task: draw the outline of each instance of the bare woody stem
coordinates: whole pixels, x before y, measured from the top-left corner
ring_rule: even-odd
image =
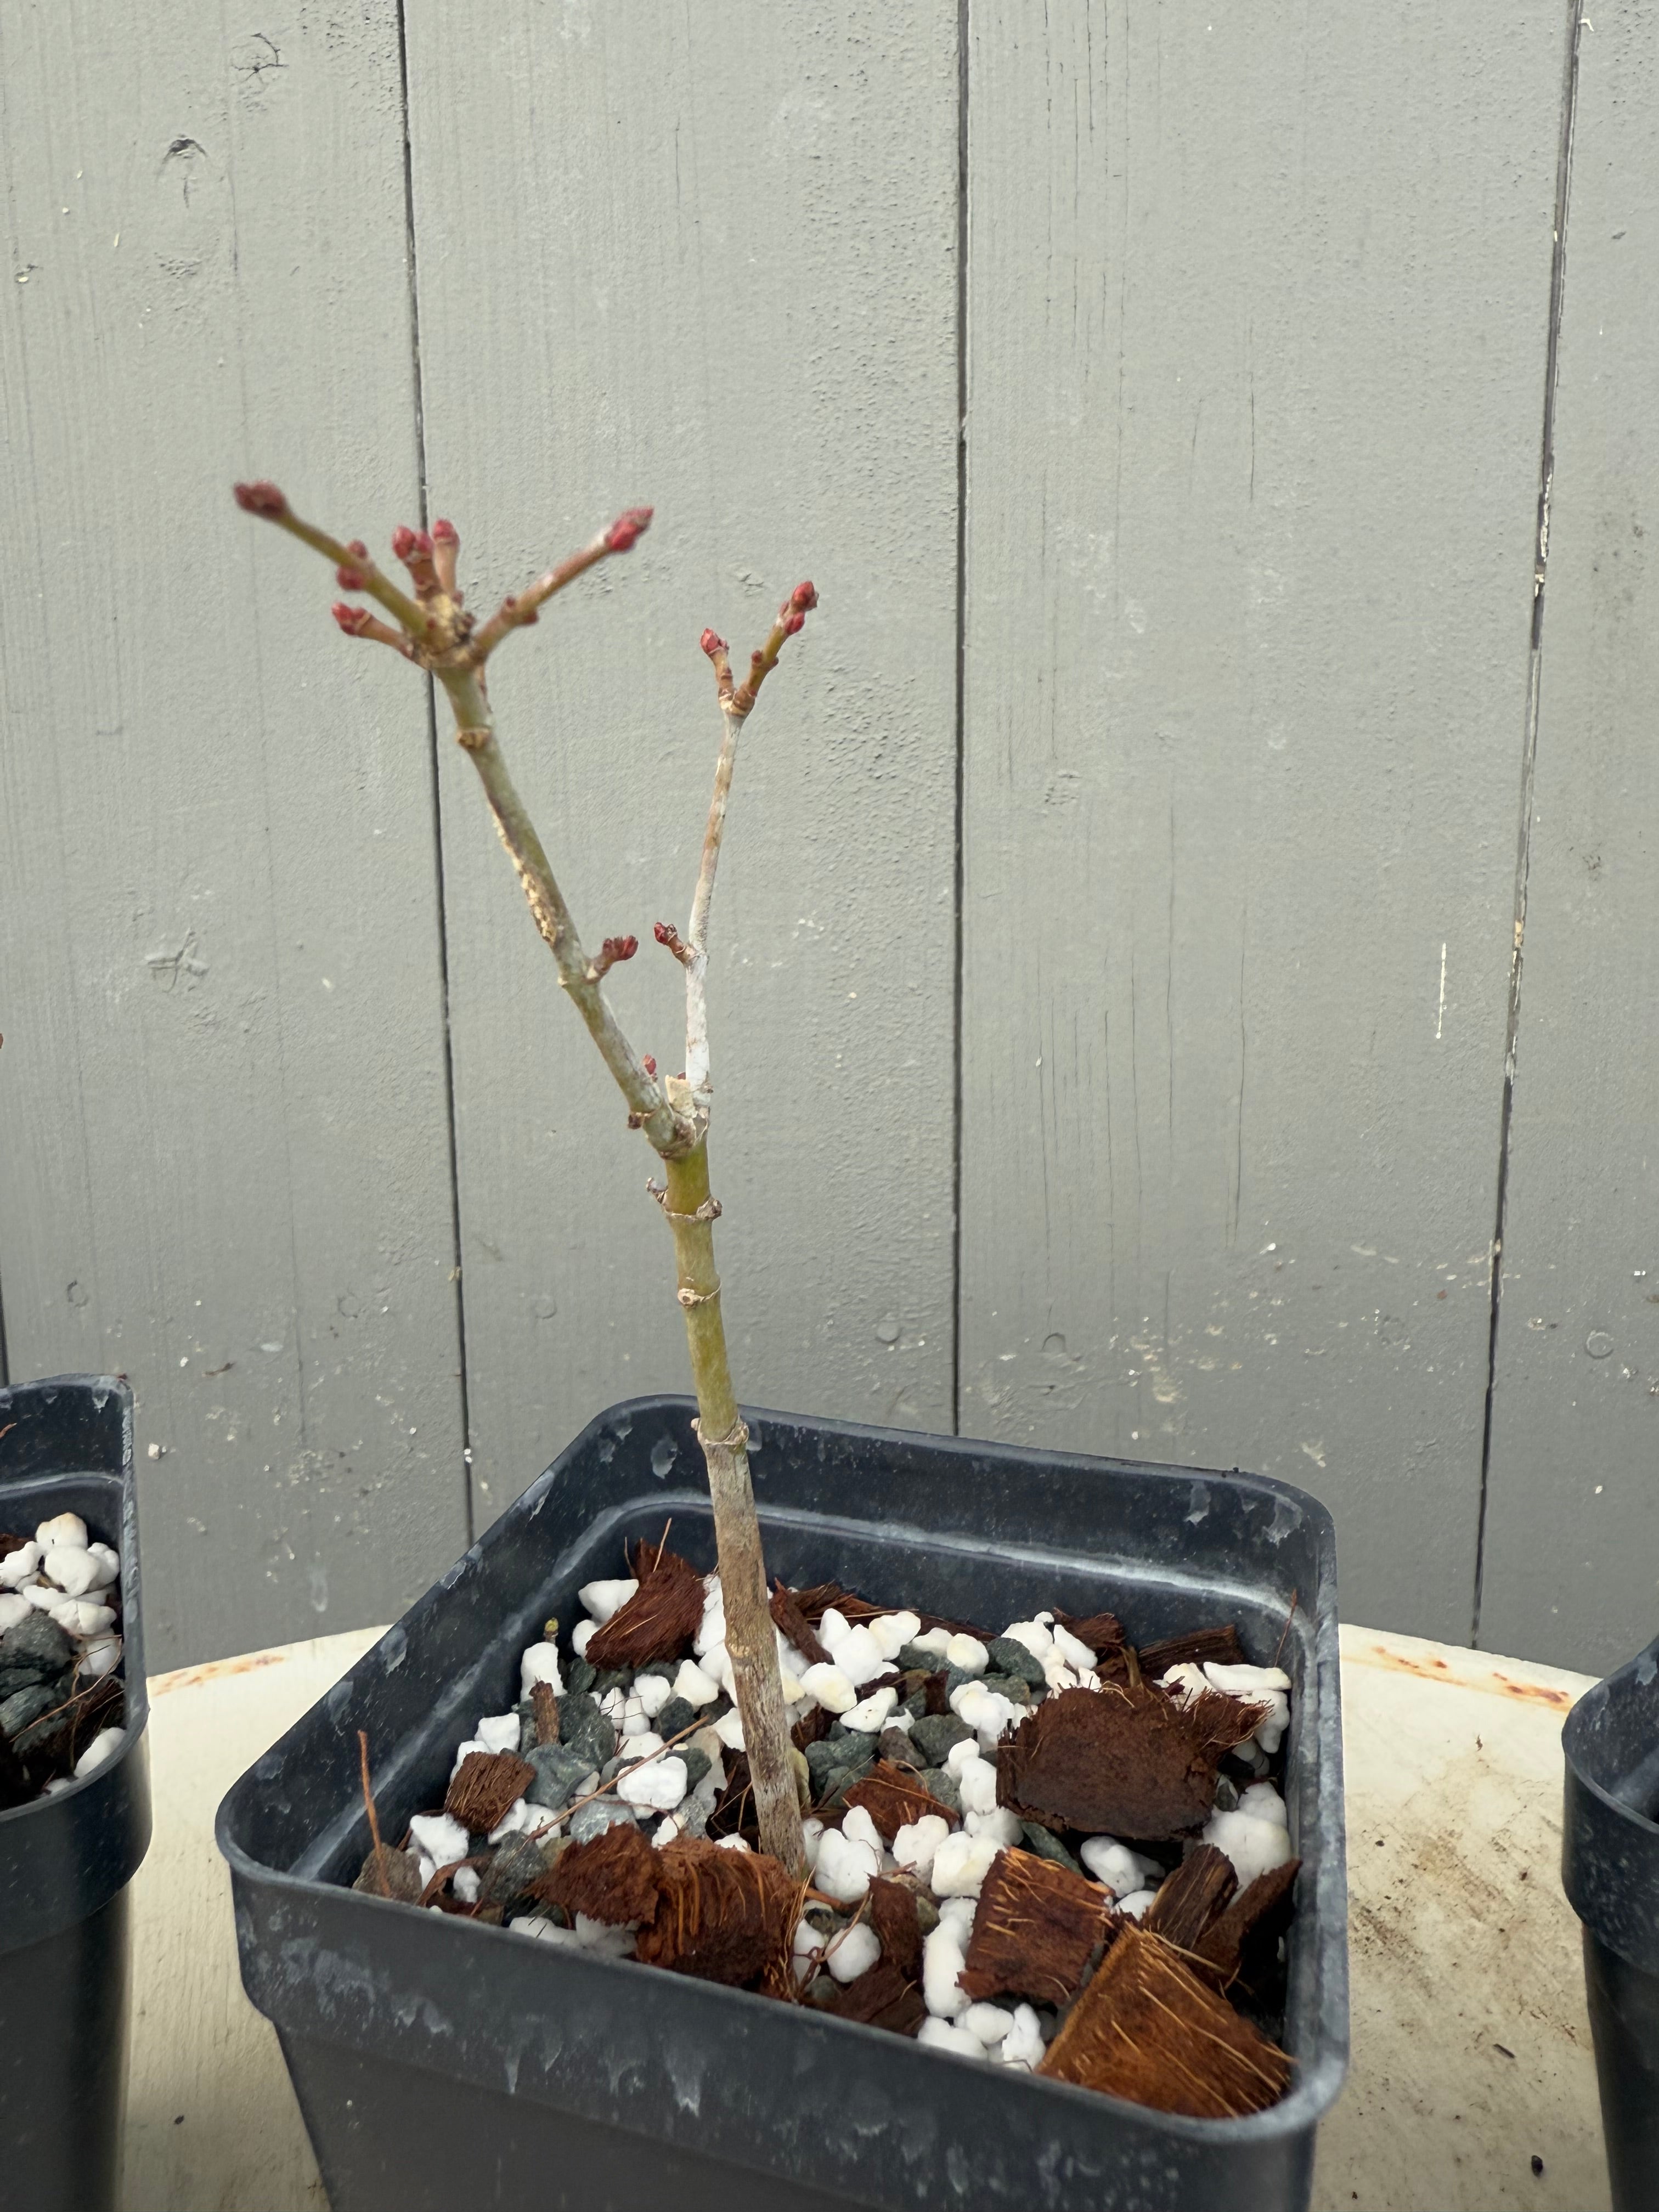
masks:
[[[660,1082],[623,1033],[600,987],[608,967],[633,957],[634,939],[607,939],[597,960],[590,959],[498,744],[482,674],[489,653],[514,629],[534,622],[544,600],[609,553],[629,550],[651,521],[650,509],[633,509],[477,628],[455,586],[458,536],[444,520],[428,533],[400,530],[393,544],[416,587],[413,601],[380,575],[360,542],[346,545],[297,518],[274,484],[237,486],[239,504],[283,527],[336,563],[343,588],[368,591],[398,623],[403,636],[343,603],[334,612],[343,631],[392,644],[441,683],[539,932],[555,957],[562,986],[576,1006],[629,1106],[629,1116],[665,1161],[665,1186],[658,1192],[674,1237],[678,1290],[699,1410],[697,1428],[708,1471],[732,1668],[763,1848],[804,1881],[805,1863],[799,1807],[747,1454],[748,1437],[732,1389],[714,1261],[707,1142],[710,1083],[705,994],[708,924],[739,731],[786,639],[799,630],[817,594],[805,583],[787,599],[744,685],[733,688],[723,641],[705,631],[703,644],[715,667],[725,727],[687,943],[665,924],[656,933],[687,968],[688,1074]]]
[[[516,790],[494,732],[489,709],[476,671],[438,671],[456,719],[458,739],[477,769],[504,847],[514,866],[536,925],[555,957],[562,986],[578,1010],[629,1106],[630,1121],[665,1159],[695,1140],[689,1123],[675,1113],[657,1079],[648,1073],[614,1015],[586,954],[533,824]]]
[[[734,1692],[743,1729],[762,1848],[780,1859],[797,1880],[806,1872],[799,1809],[761,1541],[748,1461],[748,1433],[736,1401],[730,1373],[714,1250],[713,1221],[719,1210],[710,1194],[706,1136],[690,1153],[665,1162],[665,1188],[659,1194],[673,1236],[681,1304],[699,1410],[698,1431],[708,1474]]]

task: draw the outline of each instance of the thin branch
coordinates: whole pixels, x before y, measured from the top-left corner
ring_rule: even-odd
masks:
[[[414,646],[403,633],[381,622],[365,609],[355,607],[343,601],[335,602],[331,611],[333,618],[343,632],[350,636],[370,639],[390,647],[404,657],[413,660],[416,658]]]
[[[482,683],[474,669],[439,666],[436,672],[451,701],[459,742],[479,774],[503,844],[515,867],[537,927],[555,957],[562,985],[579,1011],[629,1108],[629,1118],[665,1159],[684,1151],[696,1139],[691,1125],[674,1110],[661,1085],[646,1068],[611,1008],[590,963],[537,832],[512,781],[497,742]]]
[[[811,581],[803,581],[784,600],[763,648],[753,653],[748,684],[733,689],[727,643],[711,629],[704,629],[699,644],[714,665],[724,727],[687,936],[686,982],[687,1077],[696,1110],[706,1117],[713,1097],[706,988],[708,921],[741,727],[756,704],[761,685],[778,659],[785,641],[803,629],[807,613],[817,605],[817,594]]]
[[[636,1054],[599,987],[605,968],[588,960],[538,835],[499,751],[481,672],[489,628],[471,636],[472,621],[451,588],[459,539],[452,525],[440,522],[430,534],[401,527],[393,537],[394,550],[409,568],[423,605],[410,600],[379,574],[360,539],[346,544],[299,518],[275,483],[259,482],[235,486],[235,498],[244,510],[278,525],[337,564],[343,588],[366,590],[392,614],[410,635],[407,647],[363,611],[337,605],[334,617],[349,634],[392,644],[444,684],[455,715],[459,741],[472,758],[538,929],[554,954],[562,987],[574,1001],[627,1102],[630,1125],[640,1127],[661,1158],[672,1158],[696,1141],[696,1129]],[[629,550],[649,524],[651,509],[627,510],[583,552],[542,580],[526,598],[546,597],[605,554]]]
[[[358,1730],[362,1790],[370,1832],[376,1867],[383,1894],[389,1899],[392,1894],[386,1854],[370,1779],[368,1740],[367,1731]]]
[[[272,521],[351,574],[350,583],[342,579],[343,588],[362,590],[376,599],[413,638],[424,641],[429,629],[427,614],[382,574],[369,558],[362,540],[347,544],[297,517],[278,488],[267,481],[235,485],[234,496],[243,509]]]
[[[630,550],[649,526],[653,513],[651,507],[637,507],[627,510],[586,545],[550,570],[521,593],[507,595],[495,614],[474,635],[470,651],[475,664],[481,666],[499,643],[515,628],[532,625],[538,619],[538,610],[548,599],[607,555]]]

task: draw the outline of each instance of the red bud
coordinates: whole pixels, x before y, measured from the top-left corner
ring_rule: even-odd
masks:
[[[348,591],[361,591],[366,588],[365,578],[356,568],[342,565],[336,570],[337,581],[342,589]]]
[[[441,518],[434,522],[430,534],[433,544],[459,546],[459,534],[453,523],[446,519]]]
[[[653,935],[656,942],[663,945],[668,945],[676,939],[678,933],[672,925],[663,922],[658,922],[653,927]]]
[[[287,514],[288,506],[284,495],[274,483],[264,480],[248,483],[238,483],[234,488],[234,495],[237,503],[244,511],[269,517],[279,517]]]
[[[763,651],[757,648],[751,653],[751,670],[757,671],[763,667],[765,658]]]
[[[653,1077],[657,1074],[657,1063],[653,1056],[647,1054],[642,1057],[642,1065],[647,1073]]]
[[[367,560],[368,556],[368,550],[365,543],[359,538],[349,542],[346,550],[361,559]]]
[[[712,659],[715,654],[727,652],[727,642],[711,628],[705,628],[700,638],[701,649]]]
[[[404,562],[420,549],[420,535],[406,526],[398,526],[392,534],[392,545],[395,556]]]
[[[803,613],[813,610],[818,604],[817,593],[811,580],[799,583],[790,595],[787,605]]]
[[[373,618],[368,610],[354,607],[343,601],[335,603],[331,610],[333,617],[342,630],[350,635],[362,635]]]
[[[782,627],[786,636],[797,635],[804,627],[805,617],[802,611],[789,612],[784,618]]]
[[[608,551],[624,552],[632,550],[650,525],[653,511],[650,507],[628,509],[613,522],[605,533],[605,543]]]

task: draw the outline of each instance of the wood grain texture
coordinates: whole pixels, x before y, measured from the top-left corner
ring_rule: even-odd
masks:
[[[0,308],[0,509],[8,520],[0,769],[1,1255],[13,1371],[125,1369],[138,1391],[141,1486],[149,1650],[161,1665],[399,1611],[465,1543],[429,759],[417,685],[332,630],[327,572],[232,507],[230,481],[264,472],[378,537],[416,482],[395,6],[301,4],[267,34],[174,0],[120,18],[77,0],[0,8],[0,133],[15,261]]]
[[[1492,1229],[1565,18],[1561,4],[1306,12],[975,3],[970,13],[968,497],[961,1423],[964,1431],[1267,1473],[1305,1483],[1340,1513],[1346,1610],[1432,1635],[1468,1633],[1486,1376]]]
[[[1602,1674],[1631,1656],[1659,1627],[1659,1150],[1655,1142],[1655,1100],[1659,1092],[1659,932],[1653,881],[1659,842],[1659,191],[1650,128],[1659,96],[1659,8],[1645,0],[1593,8],[1582,40],[1566,245],[1534,783],[1480,1640]]]
[[[407,11],[426,446],[433,508],[459,523],[463,581],[480,605],[533,575],[629,502],[654,501],[658,520],[639,550],[587,577],[491,667],[502,744],[587,940],[632,930],[643,948],[606,986],[640,1047],[678,1070],[684,1038],[681,971],[649,941],[653,920],[686,921],[721,729],[697,634],[712,623],[746,656],[787,589],[810,574],[823,604],[769,687],[743,741],[711,933],[714,1184],[733,1375],[745,1400],[937,1428],[951,1426],[957,131],[956,6],[945,0],[906,10],[717,0],[673,11],[639,0],[480,12],[449,0],[411,0]],[[448,745],[441,767],[471,1421],[483,1526],[604,1403],[647,1388],[685,1388],[686,1356],[665,1227],[642,1192],[653,1160],[568,1007],[488,824],[468,763]]]

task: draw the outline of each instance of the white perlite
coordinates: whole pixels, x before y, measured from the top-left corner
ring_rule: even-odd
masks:
[[[950,1835],[938,1848],[933,1862],[932,1885],[937,1897],[961,1896],[976,1898],[1000,1847],[992,1838],[970,1836],[964,1833]]]
[[[629,1577],[608,1580],[595,1580],[578,1590],[578,1599],[596,1625],[603,1626],[636,1593],[639,1586],[636,1579]]]
[[[876,1964],[882,1954],[880,1942],[866,1921],[855,1922],[830,1944],[825,1955],[829,1972],[838,1983],[848,1984]]]
[[[680,1804],[687,1791],[689,1776],[684,1760],[672,1754],[623,1772],[617,1781],[616,1794],[623,1803],[666,1813]]]
[[[926,1938],[923,1947],[922,1991],[927,2010],[935,2019],[954,2019],[967,2009],[969,2000],[958,1984],[965,1961],[965,1950],[957,1923],[941,1917],[939,1923]]]
[[[520,1696],[530,1697],[537,1682],[546,1682],[557,1696],[563,1693],[557,1648],[551,1642],[542,1642],[530,1647],[523,1653],[520,1662]]]

